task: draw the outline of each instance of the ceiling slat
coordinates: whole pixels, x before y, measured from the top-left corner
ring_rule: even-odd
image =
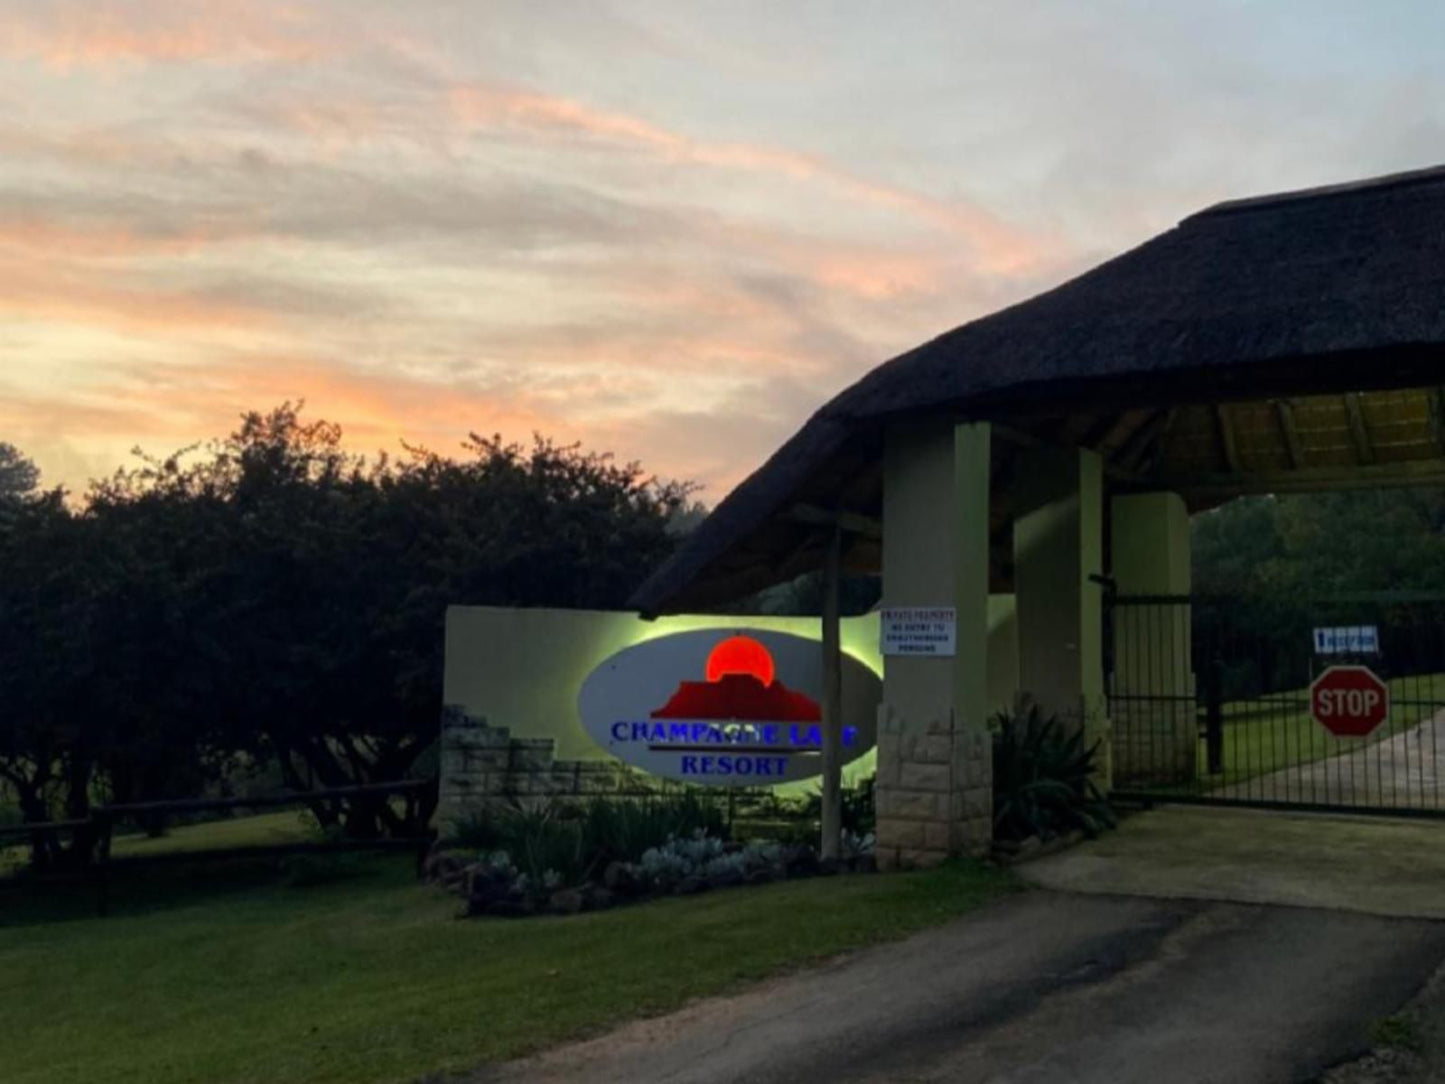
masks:
[[[1368,465],[1375,461],[1374,449],[1364,415],[1359,393],[1351,392],[1343,396],[1349,420],[1349,424],[1358,462],[1362,465]]]
[[[1287,450],[1291,467],[1296,470],[1304,468],[1304,452],[1296,424],[1293,404],[1288,400],[1281,399],[1275,402],[1276,413]]]

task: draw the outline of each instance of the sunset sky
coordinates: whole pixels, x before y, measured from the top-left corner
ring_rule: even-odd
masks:
[[[341,422],[356,449],[396,448],[401,437],[449,452],[471,431],[525,438],[534,430],[638,460],[661,475],[700,479],[715,502],[834,392],[901,349],[1064,279],[1216,200],[1445,162],[1445,6],[1436,2],[973,2],[427,2],[0,0],[0,437],[31,454],[49,481],[77,488],[122,464],[135,444],[160,453],[228,431],[241,411],[304,398],[309,414]]]

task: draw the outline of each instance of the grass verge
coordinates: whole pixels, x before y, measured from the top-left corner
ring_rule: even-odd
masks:
[[[347,863],[339,880],[302,887],[254,882],[260,868],[202,867],[151,874],[116,885],[111,918],[88,917],[89,896],[50,888],[42,900],[14,890],[0,898],[0,999],[8,1008],[0,1059],[6,1084],[245,1084],[408,1082],[518,1055],[634,1017],[668,1011],[685,1002],[870,943],[901,937],[973,910],[1015,887],[1008,874],[968,863],[904,875],[818,879],[680,898],[562,920],[452,921],[457,902],[416,886],[406,858],[370,856]]]
[[[1223,706],[1224,723],[1221,773],[1209,773],[1205,738],[1199,738],[1196,782],[1163,789],[1192,793],[1232,786],[1285,769],[1304,766],[1333,757],[1352,753],[1405,732],[1432,718],[1445,704],[1445,673],[1396,678],[1388,682],[1391,691],[1392,709],[1388,720],[1367,738],[1335,738],[1310,716],[1308,690],[1272,694],[1256,699],[1231,702]]]

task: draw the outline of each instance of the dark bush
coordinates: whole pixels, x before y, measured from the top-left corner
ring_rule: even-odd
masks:
[[[1036,704],[1024,701],[1015,712],[1001,712],[993,718],[993,790],[995,839],[1022,840],[1035,835],[1045,840],[1078,828],[1092,836],[1115,823],[1111,809],[1093,781],[1098,743],[1086,747],[1081,726],[1065,726],[1056,716],[1043,716]]]
[[[721,806],[689,791],[630,799],[621,799],[598,796],[581,803],[550,798],[530,801],[515,799],[509,807],[471,812],[452,826],[449,843],[482,853],[504,851],[533,884],[542,885],[549,872],[568,886],[598,877],[612,861],[636,862],[647,849],[663,845],[670,838],[690,838],[699,832],[713,838],[728,838],[727,823]]]
[[[842,830],[861,836],[874,833],[876,826],[875,798],[874,793],[876,776],[870,776],[860,780],[856,786],[842,788],[840,792],[840,819]],[[813,823],[808,827],[812,836],[816,836],[817,822],[821,820],[822,804],[822,795],[820,787],[807,796],[803,805],[804,815]]]
[[[596,866],[603,867],[610,861],[636,861],[649,848],[661,846],[670,838],[687,838],[699,831],[713,838],[726,838],[728,834],[724,812],[718,803],[705,800],[691,791],[632,799],[594,798],[581,808],[581,819],[584,847]]]

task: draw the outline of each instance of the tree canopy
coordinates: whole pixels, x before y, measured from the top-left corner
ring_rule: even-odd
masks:
[[[229,437],[167,458],[146,458],[97,485],[72,509],[56,494],[34,497],[34,475],[16,466],[14,512],[0,536],[0,768],[28,819],[84,814],[92,800],[132,801],[188,796],[225,777],[237,763],[269,766],[285,783],[302,788],[395,780],[423,770],[439,729],[444,611],[449,604],[615,608],[676,543],[668,527],[687,505],[690,486],[656,481],[638,467],[539,438],[528,448],[473,434],[455,459],[419,447],[369,460],[342,449],[340,428],[288,406],[247,416]],[[341,815],[353,834],[375,834],[401,827],[387,802],[355,803]]]

